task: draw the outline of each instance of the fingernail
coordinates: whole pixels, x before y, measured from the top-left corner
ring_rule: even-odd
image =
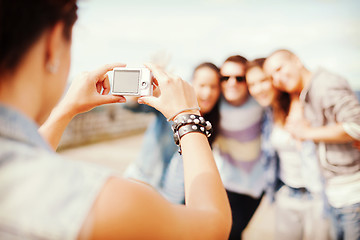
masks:
[[[140,98],[139,97],[138,102],[139,104],[143,104],[145,102]]]
[[[118,100],[120,101],[118,102],[122,103],[126,102],[126,99],[124,98],[122,98]]]

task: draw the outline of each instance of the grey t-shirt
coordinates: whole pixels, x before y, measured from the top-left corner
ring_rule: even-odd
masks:
[[[36,124],[19,113],[7,107],[0,105],[0,239],[76,239],[83,223],[90,211],[100,191],[107,180],[114,173],[104,168],[79,162],[66,160],[54,153],[38,133]]]

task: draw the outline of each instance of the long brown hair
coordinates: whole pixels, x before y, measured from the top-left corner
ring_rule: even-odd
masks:
[[[218,133],[220,118],[219,106],[220,98],[219,98],[214,106],[211,110],[210,112],[206,113],[203,117],[207,120],[211,122],[213,128],[213,132],[211,136],[208,138],[210,146],[212,146],[212,144],[215,140]],[[216,73],[218,77],[220,83],[220,76],[221,78],[220,69],[214,64],[209,62],[205,62],[200,64],[194,69],[193,76],[197,70],[204,68],[208,68],[212,70]]]

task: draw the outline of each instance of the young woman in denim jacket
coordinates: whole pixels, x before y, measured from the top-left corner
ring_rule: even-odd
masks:
[[[212,63],[206,62],[197,66],[194,71],[192,79],[192,84],[194,87],[198,100],[202,115],[205,119],[209,119],[213,126],[213,132],[209,139],[210,147],[216,138],[220,118],[219,109],[220,83],[220,69]],[[179,153],[175,153],[173,156],[169,165],[169,169],[165,177],[164,185],[160,190],[164,197],[168,199],[171,202],[177,204],[184,204],[185,202],[184,180],[183,173],[184,170],[182,157]]]

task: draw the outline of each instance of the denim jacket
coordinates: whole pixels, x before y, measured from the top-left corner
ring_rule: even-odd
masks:
[[[262,137],[261,141],[262,155],[262,160],[266,170],[265,172],[266,186],[265,191],[267,195],[271,202],[273,202],[275,198],[275,193],[278,188],[280,184],[279,173],[279,158],[277,153],[270,143],[270,136],[272,131],[273,123],[273,116],[271,108],[266,108],[264,112],[262,123]]]
[[[157,188],[161,187],[164,181],[164,177],[168,168],[168,165],[172,157],[177,150],[178,149],[174,142],[172,128],[171,130],[171,125],[161,113],[155,109],[147,105],[139,104],[132,105],[125,105],[125,108],[134,112],[138,112],[151,113],[155,114],[155,120],[148,127],[143,139],[142,148],[138,158],[133,162],[129,166],[125,172],[124,176],[130,178],[134,178],[147,183]]]
[[[38,126],[25,116],[15,110],[0,104],[0,239],[76,239],[84,221],[88,215],[103,185],[112,174],[110,170],[104,169],[98,166],[77,161],[68,161],[57,155],[43,139],[38,132]]]

